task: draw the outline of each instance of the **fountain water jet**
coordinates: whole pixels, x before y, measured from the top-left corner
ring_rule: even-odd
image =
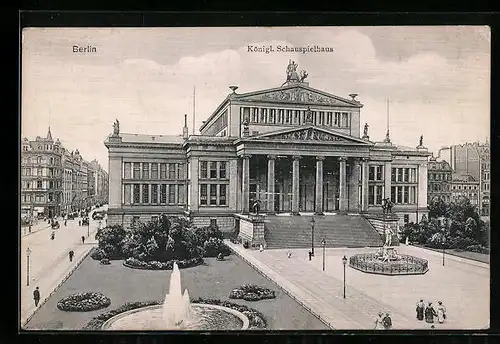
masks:
[[[190,304],[189,295],[186,288],[183,296],[181,289],[181,281],[180,272],[177,263],[174,262],[173,266],[173,270],[170,278],[170,282],[168,294],[165,297],[163,305],[163,319],[167,328],[180,328],[183,322],[188,320],[190,313]]]

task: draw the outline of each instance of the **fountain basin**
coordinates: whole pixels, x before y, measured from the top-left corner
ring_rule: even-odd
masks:
[[[420,258],[404,254],[398,255],[397,259],[389,259],[386,261],[382,261],[379,255],[372,253],[366,254],[358,254],[354,255],[349,258],[349,266],[357,270],[367,273],[386,275],[412,275],[425,274],[429,269],[427,260]]]
[[[246,330],[249,326],[249,320],[247,316],[242,313],[227,307],[207,304],[191,304],[190,307],[193,316],[179,327],[168,329],[163,319],[163,305],[154,305],[131,310],[117,315],[107,320],[102,326],[103,330],[119,331],[128,330],[138,331],[189,330],[205,330],[216,331],[220,330],[224,331],[231,330]]]

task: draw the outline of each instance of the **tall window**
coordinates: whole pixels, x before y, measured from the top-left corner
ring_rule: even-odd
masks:
[[[139,179],[140,177],[140,164],[138,163],[134,163],[133,172],[133,178],[135,179]]]
[[[123,203],[126,204],[130,204],[131,200],[131,185],[129,184],[125,184],[124,187],[124,198]]]
[[[200,184],[200,205],[207,205],[207,184]]]
[[[156,184],[152,184],[151,187],[151,203],[156,204],[158,203],[158,185]]]
[[[175,184],[171,184],[170,186],[169,184],[169,192],[168,199],[168,203],[171,204],[175,203],[175,189],[176,185]]]
[[[37,176],[42,176],[42,168],[37,168]]]
[[[142,187],[142,203],[149,203],[149,185],[147,184],[143,184]]]
[[[42,181],[37,181],[37,188],[40,189],[42,188]]]
[[[219,184],[219,205],[226,205],[226,186],[225,184],[221,184],[220,186]]]
[[[208,162],[206,161],[201,161],[200,164],[200,178],[203,179],[207,179],[207,168]]]
[[[368,189],[369,193],[368,196],[368,203],[371,205],[375,204],[375,187],[372,185],[370,185]]]
[[[184,179],[184,166],[186,165],[179,163],[177,165],[177,179]]]
[[[133,203],[137,204],[140,203],[140,185],[138,184],[134,184],[133,187]]]
[[[158,164],[156,163],[152,163],[151,166],[151,179],[158,179]]]
[[[166,178],[166,165],[165,163],[161,163],[160,166],[160,179],[161,179],[165,180]]]
[[[160,203],[165,204],[166,202],[166,189],[167,185],[165,184],[161,184],[160,193]]]
[[[184,204],[185,202],[185,185],[183,185],[179,184],[178,186],[177,184],[178,190],[178,203],[180,204]]]
[[[213,179],[217,178],[217,162],[210,162],[210,178]]]
[[[149,163],[143,163],[143,179],[149,179]]]
[[[175,165],[174,163],[170,163],[169,166],[169,172],[168,172],[169,174],[168,179],[172,180],[175,179]]]
[[[210,187],[210,205],[217,205],[217,185],[215,184],[211,184]]]
[[[219,178],[221,179],[225,179],[226,177],[226,162],[219,162]]]

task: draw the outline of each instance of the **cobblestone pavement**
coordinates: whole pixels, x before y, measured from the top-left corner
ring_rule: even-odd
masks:
[[[26,321],[36,310],[33,299],[33,291],[37,285],[40,289],[41,297],[40,307],[43,302],[61,282],[67,275],[71,273],[80,260],[84,258],[96,243],[94,236],[98,226],[99,221],[90,220],[90,226],[78,226],[78,218],[73,220],[68,220],[66,227],[62,224],[59,229],[55,230],[55,239],[51,241],[50,236],[52,230],[43,228],[21,238],[20,263],[20,278],[21,286],[20,290],[21,324],[24,324]],[[31,252],[29,260],[29,286],[27,285],[28,275],[26,250],[29,246]],[[70,262],[68,254],[71,249],[75,254],[72,262]],[[85,244],[82,244],[81,237],[86,236]]]
[[[443,324],[435,324],[436,329],[480,329],[489,327],[489,265],[457,257],[446,256],[443,268],[441,254],[420,248],[402,246],[398,248],[399,253],[414,255],[428,260],[430,269],[425,275],[395,276],[387,276],[364,273],[346,266],[346,299],[343,298],[343,270],[342,257],[364,252],[371,252],[375,249],[325,249],[325,271],[322,271],[322,248],[316,248],[316,257],[309,261],[307,255],[308,249],[280,250],[267,250],[263,251],[243,249],[241,245],[229,244],[245,259],[291,293],[307,307],[324,319],[335,329],[373,329],[376,316],[379,311],[391,313],[394,329],[430,329],[430,325],[416,320],[415,313],[415,304],[421,298],[436,304],[440,299],[447,308],[447,321]],[[292,253],[291,259],[286,256],[288,252]]]

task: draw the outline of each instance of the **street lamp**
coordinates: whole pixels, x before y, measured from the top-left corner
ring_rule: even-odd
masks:
[[[345,300],[346,296],[346,282],[345,284],[346,278],[346,269],[347,259],[345,255],[344,256],[342,259],[344,275],[343,284],[343,297]]]
[[[26,249],[27,265],[27,286],[29,286],[29,282],[30,278],[29,274],[29,270],[30,266],[29,268],[30,259],[29,259],[31,252],[30,248],[29,247]]]
[[[445,266],[445,239],[446,241],[445,234],[445,229],[443,226],[443,230],[442,245],[442,266]]]
[[[323,247],[323,261],[322,270],[325,271],[325,248],[326,242],[324,238],[321,243],[322,243]]]
[[[314,236],[315,220],[313,216],[311,219],[311,255],[314,256]]]

